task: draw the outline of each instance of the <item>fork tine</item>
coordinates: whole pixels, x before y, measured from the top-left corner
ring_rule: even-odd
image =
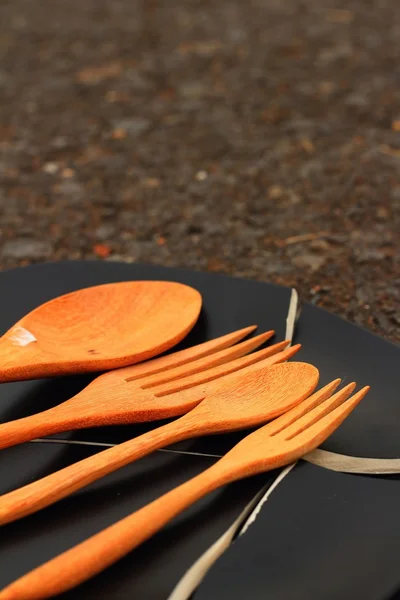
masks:
[[[347,400],[357,385],[353,382],[352,382],[330,397],[321,402],[312,409],[307,411],[303,416],[298,419],[286,428],[281,431],[281,436],[288,440],[291,439],[316,422],[325,415],[329,413],[332,409],[342,404],[346,400]]]
[[[263,366],[270,365],[285,361],[292,357],[300,348],[300,344],[291,347],[286,350],[280,351],[291,342],[283,341],[267,348],[260,350],[249,355],[194,375],[165,384],[152,390],[155,396],[159,397],[164,396],[185,390],[230,374],[246,368],[246,373],[250,372],[259,368],[260,361],[263,361]]]
[[[338,406],[336,406],[334,401],[331,406],[329,399],[326,403],[329,404],[327,414],[314,423],[290,440],[298,446],[303,444],[303,454],[305,454],[318,446],[326,440],[340,425],[366,395],[370,389],[370,386],[366,386]],[[328,410],[333,406],[333,410]]]
[[[301,418],[286,429],[281,432],[284,438],[288,440],[295,438],[305,431],[310,430],[315,423],[318,428],[320,422],[325,416],[329,416],[335,409],[343,405],[350,398],[352,393],[356,386],[354,382],[349,384],[344,388],[323,402],[315,408],[307,413]]]
[[[193,374],[204,371],[212,367],[224,364],[234,359],[245,355],[254,349],[260,346],[274,335],[274,331],[269,331],[228,348],[191,362],[164,372],[152,375],[138,381],[141,388],[146,389]]]
[[[118,371],[130,381],[152,374],[167,370],[192,361],[231,346],[244,338],[255,330],[257,326],[250,326],[195,346],[152,359],[141,363],[119,369]]]
[[[265,428],[272,437],[296,422],[307,413],[330,397],[340,383],[342,379],[336,379],[328,384],[288,411],[270,422]]]

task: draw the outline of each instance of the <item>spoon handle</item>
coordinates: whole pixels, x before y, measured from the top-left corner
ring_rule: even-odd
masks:
[[[37,568],[16,581],[0,592],[0,600],[37,600],[51,597],[73,588],[97,574],[117,561],[157,532],[178,514],[207,494],[240,476],[235,469],[221,468],[220,461],[208,469],[142,508]]]
[[[176,420],[133,439],[98,453],[53,473],[34,482],[10,492],[0,497],[0,526],[46,507],[99,479],[156,450],[171,444],[194,436],[200,433],[201,425],[197,425],[189,413]]]

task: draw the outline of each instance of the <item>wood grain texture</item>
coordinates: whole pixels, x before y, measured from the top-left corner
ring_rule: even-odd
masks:
[[[158,281],[135,281],[106,284],[83,289],[58,297],[40,306],[25,316],[0,338],[0,382],[113,369],[148,359],[171,348],[184,338],[196,323],[200,313],[202,302],[200,293],[195,289],[181,283]]]
[[[40,600],[73,588],[111,565],[157,532],[177,515],[202,497],[214,490],[233,481],[291,463],[320,444],[336,429],[358,404],[368,391],[367,386],[349,398],[354,388],[354,383],[331,396],[332,389],[338,384],[336,380],[287,413],[246,437],[221,459],[199,475],[181,485],[139,510],[27,574],[0,592],[0,600]]]
[[[191,406],[192,410],[178,420],[69,466],[21,488],[0,497],[0,524],[3,525],[44,508],[116,470],[160,448],[188,438],[251,427],[272,418],[286,410],[309,395],[318,383],[318,370],[311,365],[300,363],[271,364],[277,357],[272,357],[239,372],[205,384],[193,389],[163,397],[162,401],[167,404],[177,402],[181,407],[183,401],[188,398],[187,406]],[[289,350],[279,354],[287,355]]]
[[[105,373],[94,380],[78,394],[72,398],[46,411],[0,425],[0,449],[8,447],[40,437],[75,429],[108,425],[125,424],[175,416],[175,414],[163,412],[156,397],[158,388],[153,390],[157,385],[164,384],[162,391],[166,389],[165,385],[171,380],[170,392],[189,387],[187,376],[198,374],[197,381],[202,382],[214,379],[239,368],[244,364],[233,360],[247,354],[262,344],[274,334],[270,331],[220,351],[168,370],[145,376],[133,381],[125,379],[127,373],[131,373],[135,366],[123,369],[118,369]],[[274,355],[284,348],[289,342],[282,342],[265,349],[261,354],[253,354],[249,361],[255,362],[265,357]],[[211,368],[231,362],[217,371]],[[192,377],[190,387],[195,385]]]

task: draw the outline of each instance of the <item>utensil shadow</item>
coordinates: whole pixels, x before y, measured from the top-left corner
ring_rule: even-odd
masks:
[[[60,377],[49,379],[23,381],[1,384],[2,397],[4,394],[3,408],[0,413],[0,422],[5,422],[22,418],[50,409],[73,397],[85,388],[99,373]]]

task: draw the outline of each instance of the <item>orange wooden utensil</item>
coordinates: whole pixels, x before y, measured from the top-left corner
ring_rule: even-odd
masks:
[[[184,390],[166,395],[170,384],[156,388],[156,397],[147,403],[143,401],[141,411],[151,410],[153,403],[166,410],[181,414],[192,411],[179,419],[136,438],[71,465],[50,475],[0,497],[0,524],[4,524],[37,511],[63,498],[114,471],[158,449],[175,442],[192,437],[249,427],[269,419],[286,410],[309,394],[317,384],[318,372],[315,367],[301,363],[289,363],[271,367],[272,362],[284,361],[299,349],[294,347],[285,351],[216,380],[214,375],[230,366],[223,365],[211,370],[214,374],[208,382],[192,387],[204,377],[204,373],[193,375],[182,381]],[[262,350],[254,354],[234,361],[243,365],[266,350]]]
[[[0,382],[46,377],[64,374],[88,372],[114,369],[148,359],[169,349],[183,339],[196,323],[201,309],[202,302],[200,293],[189,286],[174,282],[156,281],[132,281],[106,284],[82,289],[56,298],[36,308],[18,322],[0,338]]]
[[[72,398],[48,410],[0,425],[0,449],[41,437],[74,429],[147,421],[176,415],[167,414],[158,406],[153,390],[147,389],[165,383],[172,382],[168,389],[172,391],[183,387],[181,381],[185,376],[206,371],[216,366],[231,362],[236,358],[243,356],[262,344],[274,334],[270,331],[231,347],[212,353],[212,348],[216,346],[217,342],[205,344],[210,354],[176,367],[160,371],[160,363],[170,366],[174,360],[174,354],[157,358],[140,364],[113,370],[99,376],[80,392]],[[288,345],[288,340],[267,348],[259,355],[253,355],[250,360],[254,362],[260,358],[274,355]],[[177,363],[187,353],[193,358],[196,349],[191,348],[178,353]],[[222,374],[241,365],[241,363],[236,363],[217,373]],[[207,372],[198,381],[205,381],[214,374]],[[239,332],[224,337],[238,337]],[[246,328],[242,337],[253,328]],[[203,345],[199,347],[200,354]]]
[[[331,397],[339,381],[335,381],[330,384],[283,415],[246,437],[221,459],[205,471],[132,514],[32,571],[7,587],[0,594],[0,600],[37,600],[50,597],[73,588],[97,574],[121,558],[150,537],[182,511],[205,495],[220,487],[236,480],[279,467],[292,462],[314,449],[329,437],[368,392],[369,387],[364,388],[349,398],[356,384],[351,384]]]

